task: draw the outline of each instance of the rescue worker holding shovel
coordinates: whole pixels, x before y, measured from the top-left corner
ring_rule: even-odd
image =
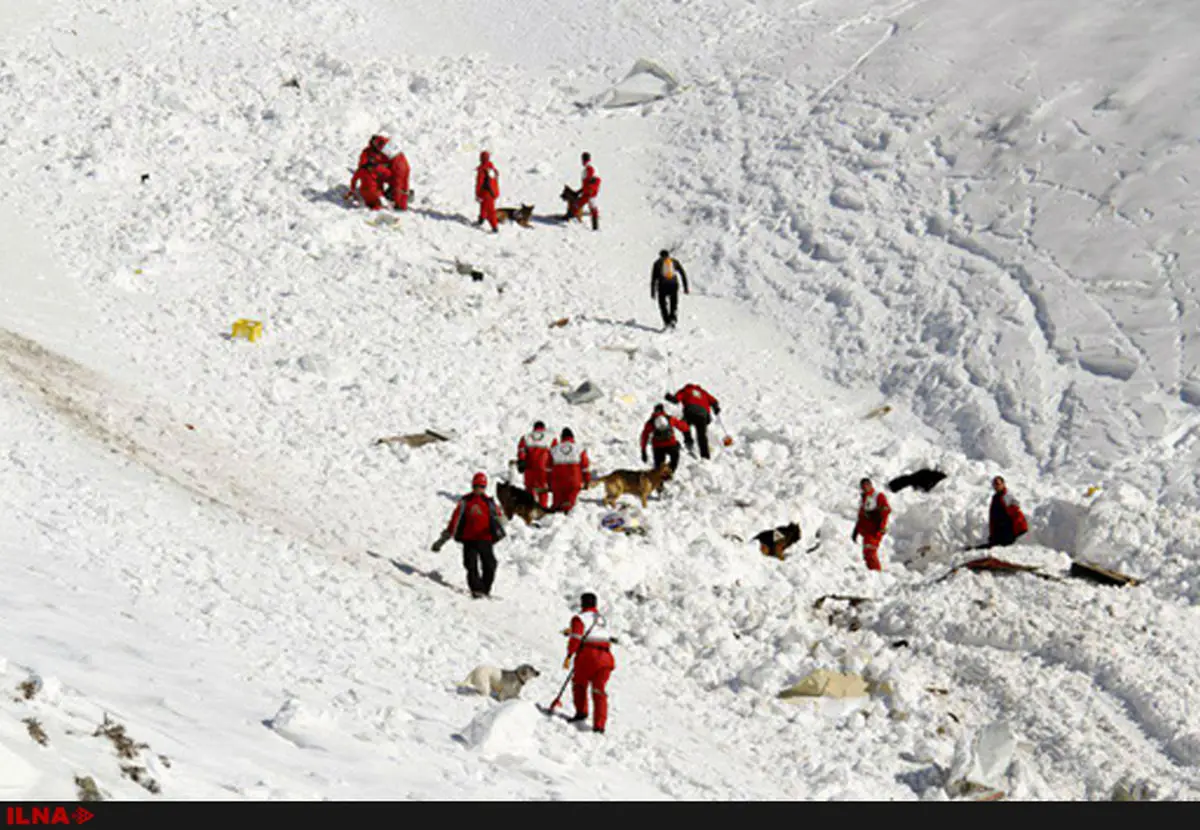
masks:
[[[597,600],[595,594],[589,592],[581,595],[581,611],[571,618],[566,658],[563,663],[563,669],[569,668],[573,657],[575,662],[572,678],[575,714],[567,720],[574,722],[586,721],[589,713],[588,697],[589,685],[594,706],[593,732],[604,734],[606,726],[608,708],[607,704],[606,685],[615,666],[611,650],[612,638],[607,629],[606,622],[597,609]]]

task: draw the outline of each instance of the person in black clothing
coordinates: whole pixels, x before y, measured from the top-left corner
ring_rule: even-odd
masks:
[[[680,263],[671,257],[667,250],[661,250],[659,257],[652,266],[651,294],[652,300],[657,297],[660,311],[665,328],[674,328],[677,322],[678,290],[681,281],[684,293],[690,293],[685,271]]]

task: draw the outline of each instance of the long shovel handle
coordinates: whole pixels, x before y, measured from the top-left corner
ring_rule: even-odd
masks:
[[[561,699],[575,671],[574,662],[558,694],[548,709],[552,711],[561,705]],[[596,618],[581,639],[581,647],[583,642],[599,621],[600,617],[598,612]]]

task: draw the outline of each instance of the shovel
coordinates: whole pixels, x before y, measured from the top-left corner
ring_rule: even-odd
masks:
[[[732,438],[729,434],[719,414],[717,416],[717,421],[721,428],[721,429],[725,434],[722,440],[722,444],[727,447],[732,445],[734,443]]]

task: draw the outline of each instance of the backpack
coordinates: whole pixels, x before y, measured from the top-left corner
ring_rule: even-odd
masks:
[[[665,281],[673,281],[675,278],[675,274],[673,266],[673,260],[669,257],[664,260],[661,272],[662,278]]]
[[[653,420],[654,434],[656,439],[665,440],[669,438],[672,430],[669,418],[663,414],[657,414]]]

